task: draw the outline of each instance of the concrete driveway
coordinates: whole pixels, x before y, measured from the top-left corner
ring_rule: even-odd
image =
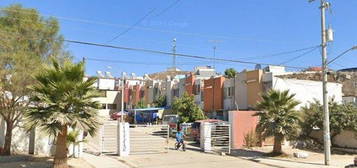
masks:
[[[230,156],[222,156],[215,154],[209,154],[201,152],[197,147],[191,145],[187,145],[188,150],[186,152],[178,151],[171,149],[166,153],[156,154],[134,155],[127,157],[121,158],[116,156],[116,160],[117,159],[133,168],[180,168],[184,167],[199,168],[217,168],[221,167],[228,168],[247,167],[258,168],[268,168],[272,166],[270,166],[239,158]],[[173,147],[173,143],[171,146]]]

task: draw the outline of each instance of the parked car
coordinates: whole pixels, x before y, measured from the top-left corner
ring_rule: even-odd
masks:
[[[110,115],[110,119],[115,120],[120,119],[121,115],[121,112],[115,112]],[[124,119],[128,118],[126,117],[128,113],[127,111],[124,111]]]
[[[179,116],[177,115],[164,115],[163,120],[162,118],[162,123],[165,124],[169,125],[170,127],[171,128],[175,128],[176,130],[179,119]]]
[[[179,116],[177,115],[164,115],[163,119],[162,120],[162,124],[169,125],[169,133],[171,136],[175,134],[177,130],[179,120]]]

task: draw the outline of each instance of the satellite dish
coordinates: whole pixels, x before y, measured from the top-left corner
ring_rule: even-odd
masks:
[[[255,69],[256,70],[260,70],[261,68],[261,64],[256,64]]]

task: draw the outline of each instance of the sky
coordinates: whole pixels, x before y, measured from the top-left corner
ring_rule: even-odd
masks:
[[[53,16],[58,18],[61,28],[61,32],[66,39],[107,44],[118,46],[149,49],[168,52],[172,52],[172,40],[176,37],[176,53],[213,57],[213,46],[216,46],[216,58],[240,60],[260,63],[281,64],[302,67],[317,66],[321,65],[321,56],[319,48],[306,50],[289,54],[273,55],[277,53],[316,46],[321,43],[321,37],[319,1],[308,4],[308,0],[252,0],[246,1],[226,0],[91,0],[0,0],[0,7],[5,7],[11,4],[17,3],[29,8],[35,8],[45,17]],[[84,57],[88,58],[86,69],[88,75],[95,75],[97,71],[110,71],[115,76],[120,76],[121,72],[132,73],[140,75],[163,71],[172,66],[172,56],[142,52],[121,50],[76,44],[66,43],[66,49],[72,53],[76,62]],[[335,33],[334,41],[328,44],[328,57],[332,58],[357,44],[357,0],[330,0],[332,7],[327,13],[327,24],[333,28]],[[183,70],[193,70],[194,66],[205,65],[214,65],[219,73],[231,67],[239,71],[246,69],[254,69],[255,65],[183,58],[177,56],[177,66]],[[351,51],[329,66],[334,70],[351,67],[356,67],[357,59],[357,51]],[[96,61],[92,59],[100,59],[109,61]],[[112,41],[115,36],[119,37]],[[302,57],[298,57],[306,52]]]

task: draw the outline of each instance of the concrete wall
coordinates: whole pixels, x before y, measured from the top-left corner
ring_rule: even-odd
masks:
[[[34,154],[39,154],[49,156],[51,156],[54,152],[55,147],[53,143],[53,136],[51,137],[46,133],[37,129],[36,129],[35,133],[35,137]],[[29,151],[30,134],[27,131],[20,127],[17,127],[13,130],[12,143],[11,149],[13,153],[26,153],[26,155]],[[6,127],[3,120],[0,117],[0,147],[3,147],[5,140],[5,133]],[[21,127],[21,122],[20,125]]]
[[[121,99],[121,95],[119,91],[111,91],[107,90],[109,91],[104,91],[106,92],[106,96],[104,97],[98,97],[93,99],[94,101],[98,101],[101,104],[116,104],[117,108],[115,109],[99,109],[98,112],[99,115],[102,116],[106,117],[110,115],[110,113],[111,113],[115,112],[120,111]]]
[[[182,97],[186,91],[185,88],[186,80],[187,79],[184,78],[180,79],[178,84],[179,92],[179,97]]]
[[[332,138],[333,145],[334,144],[340,147],[348,148],[352,148],[357,149],[357,134],[356,132],[345,130],[347,131],[342,131],[340,134],[335,136],[333,140]],[[323,142],[323,131],[321,130],[317,130],[319,131],[313,131],[310,136],[311,136],[320,140],[320,142]]]
[[[191,94],[192,96],[193,92],[194,87],[193,89],[195,78],[195,77],[192,73],[188,75],[187,76],[185,82],[185,90],[190,96]]]
[[[342,97],[343,101],[343,103],[352,103],[357,104],[357,97]]]
[[[321,102],[322,102],[322,82],[316,81],[304,80],[288,79],[284,79],[276,77],[273,77],[272,86],[273,89],[282,90],[289,90],[291,94],[296,94],[294,98],[302,103],[297,106],[297,109],[304,106],[309,104],[309,102],[313,102],[314,100],[315,99]],[[329,100],[334,99],[334,101],[342,103],[342,85],[337,83],[329,83],[327,84],[328,96]]]
[[[253,71],[247,71],[246,73],[247,77],[246,75],[247,92],[248,102],[247,100],[248,106],[248,108],[254,108],[257,102],[259,102],[261,99],[261,93],[263,93],[264,89],[263,91],[262,79],[263,71],[261,70],[255,70]]]
[[[245,144],[245,142],[244,137],[251,131],[255,131],[256,126],[258,122],[258,117],[256,116],[252,116],[257,112],[255,111],[229,111],[229,121],[231,124],[231,136],[232,148],[235,149],[243,148]]]
[[[235,92],[235,96],[236,102],[238,106],[239,109],[248,109],[248,93],[246,81],[247,79],[246,72],[242,72],[238,74],[237,73],[236,79]]]
[[[223,77],[216,77],[218,78],[213,78],[205,80],[204,81],[204,94],[203,92],[204,98],[204,111],[207,112],[215,111],[224,109],[223,108],[223,85],[225,78]]]
[[[235,78],[230,78],[232,79],[226,79],[224,82],[223,90],[224,94],[223,107],[224,110],[231,110],[236,109],[235,100],[235,96],[234,92],[235,88]],[[233,88],[233,95],[229,96],[228,97],[228,92],[229,88]]]
[[[97,81],[98,85],[98,89],[103,90],[114,90],[115,86],[115,79],[109,79],[99,78]]]

